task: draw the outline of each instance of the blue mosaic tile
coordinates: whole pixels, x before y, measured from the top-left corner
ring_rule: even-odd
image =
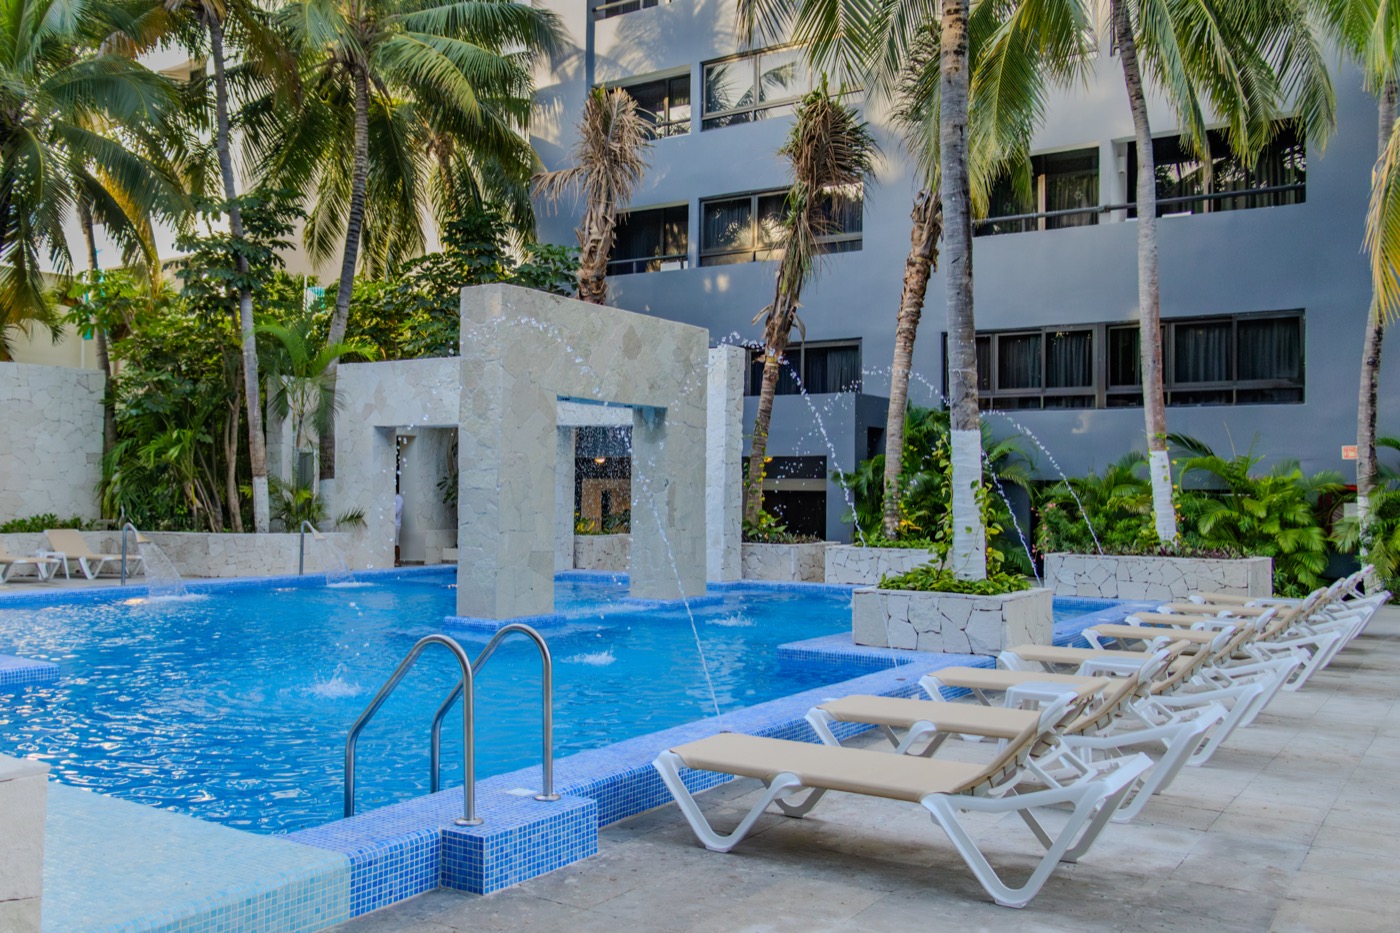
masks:
[[[529,796],[514,796],[497,791],[490,795],[490,819],[481,826],[467,827],[448,825],[442,829],[442,886],[484,895],[538,876],[598,853],[598,805],[594,800],[568,795],[557,801],[538,801]]]
[[[28,659],[0,654],[0,690],[7,690],[27,686],[54,683],[59,679],[59,666],[46,661]]]

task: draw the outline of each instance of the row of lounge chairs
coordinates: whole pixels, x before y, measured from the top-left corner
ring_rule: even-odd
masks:
[[[855,696],[823,702],[806,717],[821,744],[725,733],[664,750],[653,763],[700,841],[709,849],[726,853],[743,839],[770,804],[792,818],[804,816],[831,790],[906,802],[928,810],[996,904],[1020,908],[1032,901],[1058,863],[1080,858],[1110,823],[1130,821],[1187,766],[1204,765],[1237,728],[1247,726],[1281,690],[1297,690],[1364,629],[1390,593],[1364,593],[1367,568],[1301,600],[1244,598],[1207,592],[1130,618],[1125,625],[1095,625],[1084,633],[1089,647],[1018,646],[1001,653],[999,669],[955,667],[932,671],[919,681],[928,699]],[[962,820],[964,813],[1017,813],[1045,850],[1031,875],[1018,885],[1010,884],[992,867]],[[686,783],[694,770],[760,779],[767,788],[734,829],[721,833],[711,825]],[[957,735],[999,742],[993,760],[980,764],[931,757]],[[878,727],[893,745],[893,753],[840,745],[849,723]],[[1046,807],[1069,808],[1068,819],[1047,823],[1036,813]],[[967,692],[977,703],[948,701],[950,691]]]
[[[105,572],[116,573],[122,562],[122,555],[99,553],[89,547],[78,530],[72,529],[52,529],[45,532],[51,549],[32,556],[10,555],[0,543],[0,582],[10,583],[20,572],[33,572],[32,578],[41,582],[50,580],[61,571],[66,576],[75,568],[89,580],[93,580]],[[135,573],[141,571],[141,556],[134,552],[126,555],[127,573]]]

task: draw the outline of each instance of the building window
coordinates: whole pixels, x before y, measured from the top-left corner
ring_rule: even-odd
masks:
[[[659,0],[610,0],[610,2],[597,3],[593,7],[593,15],[595,20],[611,18],[640,10],[653,8],[658,5]]]
[[[786,214],[787,191],[783,190],[701,201],[701,238],[699,262],[701,266],[731,264],[773,259],[781,255],[782,227]],[[861,250],[863,235],[863,198],[859,191],[853,195],[831,200],[823,207],[820,222],[822,231],[816,239],[824,254]]]
[[[620,275],[686,268],[688,256],[688,205],[668,207],[632,211],[622,215],[619,219],[607,268],[608,275]]]
[[[981,407],[1005,410],[1123,407],[1142,406],[1140,331],[1137,324],[1092,324],[1066,327],[986,333],[977,336],[978,391]],[[1301,403],[1304,399],[1303,312],[1291,311],[1202,318],[1176,319],[1163,321],[1164,387],[1167,404],[1174,406]],[[947,393],[946,339],[944,388]]]
[[[860,341],[851,341],[793,344],[788,347],[779,371],[779,377],[775,392],[779,395],[795,395],[804,391],[810,395],[824,394],[857,393],[861,392],[861,362]],[[746,387],[746,394],[752,396],[760,394],[764,364],[763,350],[753,350],[750,355],[749,376]]]
[[[975,223],[974,233],[979,236],[1094,225],[1098,223],[1099,187],[1099,152],[1097,148],[1032,156],[1029,192],[1008,173],[1003,174],[993,186],[987,219]]]
[[[812,86],[802,49],[794,47],[754,52],[741,56],[703,64],[703,129],[708,130],[791,113],[796,103]]]
[[[1201,161],[1184,146],[1178,136],[1155,138],[1153,148],[1157,180],[1158,216],[1259,208],[1304,203],[1306,193],[1306,151],[1304,139],[1293,121],[1279,124],[1275,137],[1262,151],[1252,165],[1245,164],[1230,148],[1223,131],[1208,131],[1212,170],[1209,179]],[[1137,164],[1135,142],[1127,145],[1128,183],[1130,192],[1136,192]]]
[[[685,74],[620,87],[635,100],[644,118],[650,125],[650,133],[653,138],[664,138],[688,134],[690,130],[690,74]]]

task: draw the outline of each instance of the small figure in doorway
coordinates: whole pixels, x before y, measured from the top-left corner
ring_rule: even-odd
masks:
[[[395,567],[400,566],[400,540],[402,521],[402,517],[404,501],[401,493],[396,492],[394,503],[394,557]]]

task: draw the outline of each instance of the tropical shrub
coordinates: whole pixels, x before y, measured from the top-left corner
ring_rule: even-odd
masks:
[[[906,415],[906,438],[902,456],[899,536],[893,542],[881,536],[856,539],[866,546],[936,549],[951,544],[951,453],[948,412],[911,406]],[[1005,563],[1027,575],[1033,571],[1010,511],[998,488],[1016,487],[1029,491],[1032,468],[1015,437],[995,440],[984,423],[983,430],[984,483],[979,495],[987,531],[989,571]],[[879,454],[862,462],[849,474],[838,473],[833,477],[853,494],[854,510],[844,518],[855,521],[859,529],[882,529],[884,490],[884,454]]]
[[[1366,538],[1362,540],[1357,517],[1353,515],[1340,519],[1334,529],[1333,542],[1341,553],[1361,555],[1364,549],[1364,560],[1375,566],[1377,575],[1396,600],[1400,600],[1400,470],[1379,462],[1376,488],[1369,500],[1370,514]],[[1377,448],[1400,451],[1400,437],[1381,437],[1376,439]]]
[[[770,544],[792,544],[815,543],[821,541],[821,537],[790,532],[778,517],[764,509],[760,508],[756,519],[744,519],[742,531],[742,542],[747,543]]]
[[[77,516],[66,519],[59,519],[55,513],[45,513],[36,515],[11,519],[0,524],[0,534],[25,533],[41,533],[49,529],[84,529],[90,527],[91,523]]]
[[[939,592],[986,596],[1003,595],[1028,589],[1033,585],[1024,575],[1001,572],[991,573],[983,580],[967,580],[956,577],[952,570],[946,567],[925,565],[899,575],[882,577],[879,588],[925,592]]]

